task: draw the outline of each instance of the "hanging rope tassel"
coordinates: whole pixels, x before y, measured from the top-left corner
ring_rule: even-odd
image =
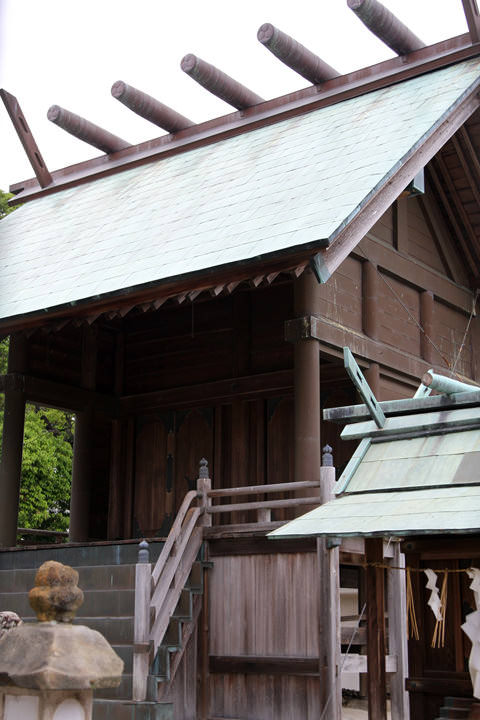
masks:
[[[407,612],[407,627],[408,637],[419,640],[419,634],[415,611],[413,591],[412,586],[410,569],[407,568],[406,573],[406,590]]]
[[[440,600],[441,604],[440,609],[441,615],[441,619],[436,622],[432,639],[431,646],[433,648],[443,648],[445,645],[445,635],[446,613],[448,582],[448,570],[445,570],[440,594]]]

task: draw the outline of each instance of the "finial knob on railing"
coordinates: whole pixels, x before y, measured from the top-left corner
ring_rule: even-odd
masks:
[[[138,558],[138,563],[150,563],[149,544],[146,540],[142,540],[139,545]]]
[[[209,478],[208,461],[204,458],[203,457],[200,461],[199,474],[199,478],[204,479]]]
[[[332,447],[328,444],[323,447],[322,456],[322,466],[326,466],[329,467],[333,466],[333,462]]]

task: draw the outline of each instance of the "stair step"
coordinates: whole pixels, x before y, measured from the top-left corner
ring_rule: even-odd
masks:
[[[84,591],[84,602],[77,612],[77,617],[81,618],[95,615],[107,617],[114,616],[133,616],[134,608],[135,591],[132,589],[115,589],[114,591],[110,590],[88,590]],[[0,608],[3,610],[12,610],[23,618],[32,617],[32,612],[28,598],[28,593],[24,591],[22,592],[14,592],[0,593]]]
[[[190,590],[184,587],[181,592],[179,600],[175,609],[171,617],[175,619],[186,620],[191,619],[192,615],[192,594]]]
[[[100,699],[94,699],[93,706],[93,720],[174,720],[173,704],[169,702],[137,702],[116,700]]]
[[[79,577],[79,585],[83,591],[113,589],[133,589],[135,581],[135,564],[123,565],[85,566],[78,567]],[[34,580],[37,569],[33,568],[28,569],[0,570],[0,594],[27,592],[34,586]]]

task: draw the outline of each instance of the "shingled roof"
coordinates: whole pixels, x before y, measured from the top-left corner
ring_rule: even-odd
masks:
[[[344,258],[411,179],[478,106],[477,93],[480,81],[480,58],[474,58],[437,71],[204,146],[38,198],[4,219],[0,227],[1,301],[0,318],[6,319],[58,310],[103,297],[121,295],[136,288],[156,286],[176,278],[201,277],[215,269],[301,253],[308,259],[316,255],[319,278],[324,279],[336,268],[328,267],[329,247],[341,246],[340,259]],[[384,193],[383,201],[372,209],[372,200]]]

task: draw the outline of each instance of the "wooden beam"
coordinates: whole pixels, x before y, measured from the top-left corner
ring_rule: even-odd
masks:
[[[462,3],[471,39],[472,43],[480,42],[480,20],[477,0],[462,0]]]
[[[318,617],[319,667],[321,679],[321,705],[322,715],[333,720],[341,720],[342,710],[340,610],[339,547],[331,547],[325,538],[317,538],[318,592],[319,596]]]
[[[476,173],[477,177],[477,183],[480,182],[480,160],[471,140],[467,125],[465,124],[460,128],[459,133],[466,148],[469,160]]]
[[[420,291],[427,289],[431,290],[437,299],[463,310],[466,316],[470,314],[473,295],[471,291],[464,287],[460,287],[439,272],[383,244],[368,234],[353,252],[353,256],[363,262],[366,254],[371,262],[375,263],[382,273],[386,271],[390,275],[401,282],[406,282]]]
[[[209,655],[209,672],[213,674],[253,674],[306,676],[319,677],[318,658],[314,657],[265,656],[247,655],[223,656]],[[367,656],[353,653],[347,656],[343,653],[340,657],[344,672],[367,673]],[[394,656],[388,655],[385,659],[385,672],[391,673],[396,671],[396,660]],[[332,718],[331,714],[324,717]]]
[[[399,374],[404,375],[406,382],[409,377],[418,385],[418,380],[428,368],[427,364],[420,358],[388,345],[374,341],[362,334],[324,318],[310,317],[308,329],[296,324],[297,320],[287,321],[286,326],[286,339],[290,340],[301,332],[309,333],[319,341],[320,348],[327,353],[336,353],[340,356],[339,348],[349,347],[356,357],[371,362],[377,362],[383,372],[395,367]],[[442,366],[436,366],[440,371]]]
[[[122,414],[135,414],[163,407],[175,407],[204,405],[207,399],[211,402],[218,402],[235,398],[252,398],[259,395],[272,395],[282,392],[291,392],[293,387],[293,372],[288,369],[274,372],[217,381],[196,385],[151,392],[137,395],[124,396],[120,401],[120,410]]]
[[[470,158],[467,160],[461,144],[456,134],[452,138],[452,142],[470,187],[470,189],[480,210],[480,191],[478,187],[478,183],[473,176],[470,164]]]
[[[394,237],[394,245],[395,249],[408,256],[409,245],[408,240],[408,204],[409,198],[399,196],[393,205],[394,225],[393,231]]]
[[[459,255],[455,250],[453,239],[450,234],[444,220],[441,216],[437,202],[433,196],[433,189],[428,188],[424,196],[418,196],[417,201],[422,212],[424,218],[437,246],[444,265],[446,273],[455,283],[462,284],[465,280],[465,275],[468,276],[468,271],[464,272]]]
[[[0,376],[0,392],[4,392],[10,389],[21,388],[27,401],[57,408],[75,411],[81,411],[91,404],[95,404],[98,411],[109,416],[115,416],[118,412],[118,402],[114,397],[83,388],[73,386],[58,382],[21,373],[10,373]]]
[[[396,171],[384,183],[377,192],[362,208],[342,230],[328,238],[328,247],[319,251],[314,260],[314,267],[319,282],[326,282],[333,273],[380,217],[397,198],[412,179],[441,149],[450,138],[473,113],[480,105],[477,85],[471,92],[420,145],[417,145]]]
[[[386,701],[385,644],[384,583],[384,570],[379,567],[373,567],[373,563],[383,563],[383,540],[379,538],[365,538],[366,562],[371,564],[366,566],[367,616],[367,654],[368,674],[367,678],[368,688],[368,714],[369,720],[387,720]]]
[[[261,127],[306,112],[367,93],[477,55],[479,50],[477,46],[472,47],[469,34],[465,34],[416,51],[406,58],[394,58],[328,81],[322,85],[322,92],[318,93],[318,87],[308,88],[264,103],[246,113],[240,112],[200,124],[181,133],[182,137],[163,137],[123,150],[118,158],[100,157],[53,173],[54,183],[48,191],[53,192],[98,177],[107,175],[151,161],[162,156],[167,156],[209,144],[246,131],[255,127]],[[39,186],[37,180],[27,180],[11,185],[11,191],[18,193],[15,202],[26,202],[45,192]]]
[[[477,237],[464,206],[459,196],[447,167],[440,153],[435,157],[435,163],[440,173],[441,180],[448,190],[451,200],[452,200],[459,217],[465,229],[466,237],[467,242],[463,243],[468,250],[468,256],[471,260],[472,264],[471,271],[475,274],[477,256],[474,249],[477,242]]]
[[[425,412],[436,409],[444,411],[452,410],[461,407],[473,407],[480,404],[480,389],[479,391],[461,393],[449,396],[439,395],[419,399],[413,398],[380,402],[379,404],[386,416],[390,417],[405,414]],[[365,421],[370,419],[370,413],[366,405],[357,405],[326,409],[322,412],[324,420],[345,424],[345,422],[353,423]]]
[[[379,315],[378,311],[379,279],[377,267],[368,260],[362,263],[362,312],[363,329],[364,333],[376,341],[379,336]]]
[[[45,163],[16,97],[15,97],[3,89],[0,89],[0,94],[13,125],[35,174],[40,187],[44,188],[53,182],[52,176],[47,168]]]

